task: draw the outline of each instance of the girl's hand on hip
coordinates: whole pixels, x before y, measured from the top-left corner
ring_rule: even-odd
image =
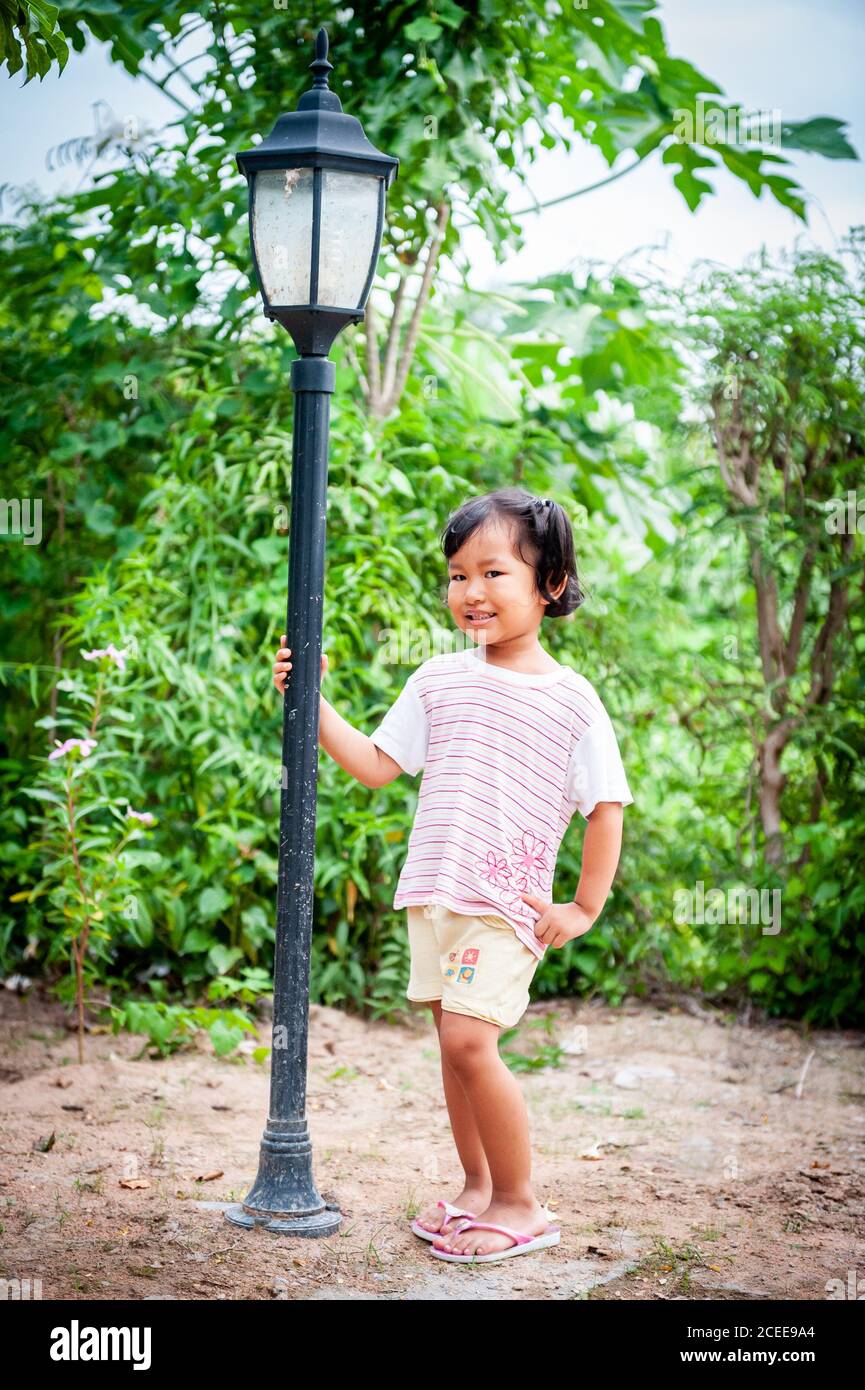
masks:
[[[286,635],[282,635],[280,648],[277,653],[277,660],[273,666],[274,678],[273,683],[283,695],[288,672],[292,669],[292,663],[288,659],[291,655],[291,649],[287,648],[286,643],[287,639]],[[320,679],[324,678],[328,665],[328,656],[322,652],[321,660]]]
[[[593,926],[594,919],[575,902],[564,904],[555,904],[546,902],[529,894],[520,892],[519,896],[529,905],[542,914],[534,926],[535,935],[542,943],[553,948],[560,947],[586,933]]]

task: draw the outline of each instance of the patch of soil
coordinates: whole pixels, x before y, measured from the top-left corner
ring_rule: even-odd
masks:
[[[269,1098],[269,1070],[250,1056],[255,1046],[270,1046],[269,1024],[230,1058],[216,1058],[206,1037],[168,1059],[135,1059],[145,1039],[89,1032],[82,1067],[64,1010],[37,989],[22,997],[0,990],[0,1217],[3,1229],[2,1278],[40,1280],[43,1299],[240,1299],[820,1299],[847,1297],[865,1272],[863,1172],[865,1037],[859,1032],[817,1031],[807,1036],[785,1022],[747,1025],[696,1006],[672,1007],[629,1001],[620,1008],[571,1000],[534,1003],[504,1051],[560,1061],[518,1073],[531,1120],[535,1194],[555,1212],[563,1231],[557,1248],[474,1268],[438,1262],[407,1224],[420,1206],[459,1193],[461,1176],[445,1109],[436,1033],[429,1012],[407,1013],[398,1023],[368,1022],[331,1008],[311,1007],[307,1115],[318,1191],[343,1212],[339,1231],[325,1239],[289,1238],[230,1225],[223,1205],[243,1201],[254,1181]]]

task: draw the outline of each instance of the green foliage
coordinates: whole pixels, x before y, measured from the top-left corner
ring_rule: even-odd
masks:
[[[851,659],[802,748],[801,793],[792,773],[788,815],[806,831],[810,758],[834,767],[806,859],[785,884],[782,934],[763,937],[758,926],[676,924],[674,892],[694,884],[774,886],[780,880],[761,866],[751,730],[760,696],[755,620],[740,532],[723,522],[724,496],[706,491],[712,462],[706,437],[673,428],[683,384],[667,329],[627,281],[597,274],[581,286],[558,276],[508,298],[455,295],[425,316],[420,355],[398,414],[373,424],[358,411],[346,341],[335,353],[344,388],[333,400],[324,627],[328,697],[357,728],[373,728],[414,666],[447,641],[440,532],[443,519],[468,493],[511,480],[561,500],[572,513],[590,600],[576,618],[543,631],[552,654],[589,675],[610,708],[637,801],[628,811],[622,864],[605,914],[587,937],[547,956],[534,981],[535,998],[580,992],[611,1001],[676,985],[822,1022],[857,1018],[860,1007],[861,855],[856,849],[854,791],[862,739],[860,678]],[[270,682],[270,663],[284,619],[290,448],[287,348],[279,338],[236,347],[202,331],[153,337],[137,401],[115,403],[130,424],[155,412],[170,420],[141,477],[117,472],[117,513],[137,534],[131,551],[87,530],[93,572],[81,574],[82,550],[50,511],[35,586],[9,539],[0,555],[12,604],[5,629],[8,739],[3,771],[9,919],[4,929],[4,967],[44,971],[66,995],[56,928],[42,906],[60,850],[42,846],[62,808],[25,792],[45,785],[51,736],[84,736],[95,699],[80,651],[115,646],[131,653],[124,673],[106,663],[100,745],[79,769],[95,780],[93,817],[107,836],[126,803],[157,818],[123,854],[139,915],[113,912],[89,967],[111,989],[117,1010],[144,984],[158,995],[143,1012],[117,1014],[163,1048],[182,1044],[192,1027],[208,1027],[216,1047],[239,1041],[231,1011],[268,990],[275,910],[280,704]],[[403,923],[390,908],[417,794],[406,777],[370,793],[320,755],[311,998],[386,1019],[403,1009],[409,957]],[[14,438],[9,491],[25,491],[37,458],[48,477],[66,466],[107,478],[113,455],[55,463],[60,408],[46,397],[42,416]],[[483,377],[493,360],[514,362],[501,390],[517,412],[467,411],[463,377],[446,371],[446,357],[470,346]],[[97,363],[114,348],[117,380],[145,348],[110,313],[90,324],[90,356]],[[581,867],[578,820],[559,853],[556,900],[573,896]],[[37,325],[47,363],[63,348],[65,324]],[[38,633],[53,630],[59,671],[45,662]],[[69,375],[82,404],[105,384]],[[35,256],[32,228],[20,230],[23,245]]]
[[[63,12],[59,23],[77,53],[96,37],[131,74],[170,58],[166,89],[182,112],[174,131],[120,141],[121,166],[51,206],[17,196],[17,218],[0,226],[6,273],[0,301],[0,408],[6,497],[44,502],[39,544],[5,533],[0,551],[4,710],[0,768],[3,865],[2,967],[42,972],[64,1000],[99,981],[115,1026],[142,1032],[162,1056],[206,1030],[216,1051],[229,1055],[255,1027],[249,1011],[268,990],[273,959],[282,706],[269,672],[285,616],[291,445],[290,344],[269,329],[244,332],[254,313],[242,184],[232,159],[307,87],[313,30],[300,7],[182,7],[104,0]],[[823,500],[860,476],[861,360],[857,292],[824,261],[802,258],[767,289],[765,271],[720,288],[718,311],[689,322],[620,273],[552,274],[502,296],[436,284],[399,405],[382,421],[363,412],[357,328],[345,331],[334,350],[339,386],[332,403],[324,628],[328,697],[357,728],[372,730],[415,665],[450,642],[439,535],[446,516],[470,493],[514,482],[559,500],[573,519],[589,601],[574,619],[543,628],[544,645],[595,683],[612,715],[637,803],[627,811],[623,860],[604,916],[585,938],[547,956],[534,981],[538,999],[577,993],[610,1000],[682,987],[826,1024],[861,1020],[862,858],[858,828],[863,748],[861,594],[855,583],[830,689],[805,710],[786,764],[784,864],[766,866],[754,753],[766,700],[746,526],[776,567],[784,606],[798,551],[819,540],[807,652],[835,576],[814,509],[780,467],[747,525],[728,504],[706,423],[690,425],[701,370],[712,392],[735,356],[748,425],[763,447],[793,421],[792,462],[836,446]],[[444,196],[452,208],[444,249],[460,265],[460,232],[476,220],[501,260],[520,238],[502,197],[507,170],[529,180],[531,117],[549,145],[555,102],[612,166],[623,151],[661,152],[689,206],[697,207],[719,165],[799,211],[800,196],[771,153],[680,140],[674,128],[716,84],[670,54],[649,0],[604,0],[549,27],[541,4],[528,6],[543,53],[505,6],[366,6],[333,14],[334,85],[375,144],[400,156],[381,269],[412,268],[428,242],[430,218]],[[410,778],[370,792],[320,755],[311,998],[387,1020],[403,1009],[409,959],[403,921],[391,908],[417,795]],[[696,883],[784,891],[781,934],[764,936],[758,924],[676,922],[675,893]],[[849,158],[837,121],[787,123],[786,143]],[[579,820],[560,851],[556,900],[573,897],[581,868]],[[176,46],[196,33],[206,57],[185,88]],[[97,747],[49,761],[52,744],[91,733]],[[112,647],[129,658],[96,666],[82,653]],[[556,1065],[550,1045],[510,1066]]]
[[[533,1029],[542,1029],[546,1035],[545,1039],[538,1044],[528,1053],[514,1050],[508,1046],[516,1035],[517,1029],[504,1029],[499,1036],[500,1054],[507,1067],[515,1074],[545,1070],[547,1068],[556,1068],[561,1065],[563,1050],[554,1039],[553,1032],[555,1021],[555,1015],[550,1013],[541,1019],[528,1021],[522,1030],[527,1034]]]
[[[255,1025],[243,1011],[169,1004],[165,1002],[128,999],[120,1006],[111,1006],[112,1030],[115,1034],[124,1031],[146,1035],[149,1041],[137,1055],[168,1056],[189,1045],[198,1032],[206,1032],[210,1038],[215,1056],[228,1056],[243,1039],[244,1034],[258,1035]],[[261,1062],[270,1049],[257,1048],[253,1054],[256,1061]]]
[[[805,217],[804,190],[778,170],[790,166],[768,136],[741,144],[733,120],[740,109],[711,78],[669,51],[663,27],[648,0],[594,0],[590,7],[570,7],[553,23],[544,0],[528,0],[519,14],[490,0],[468,7],[448,1],[431,12],[424,0],[395,4],[364,3],[333,9],[322,18],[330,36],[333,88],[375,145],[400,158],[399,175],[391,190],[382,252],[389,271],[415,266],[428,241],[430,221],[444,203],[452,210],[442,250],[462,266],[461,233],[472,223],[483,232],[499,261],[523,244],[519,224],[507,208],[506,192],[515,176],[527,189],[538,149],[589,144],[612,166],[628,151],[635,167],[656,152],[679,169],[673,180],[692,210],[715,189],[706,174],[724,170]],[[293,109],[312,80],[308,71],[318,20],[297,0],[269,6],[251,2],[155,4],[150,0],[84,0],[60,12],[59,27],[77,53],[97,39],[129,74],[149,77],[177,107],[178,118],[162,131],[119,130],[112,148],[121,157],[90,186],[60,201],[71,229],[94,251],[93,272],[105,286],[134,300],[171,325],[203,310],[220,319],[219,334],[238,334],[255,310],[246,227],[246,187],[233,155],[268,133],[279,111]],[[857,158],[835,117],[819,117],[783,125],[785,142],[833,158]],[[731,134],[722,144],[702,125],[706,97]]]
[[[36,75],[42,80],[55,60],[61,73],[65,67],[69,54],[67,41],[58,25],[59,9],[43,0],[0,0],[0,70],[6,63],[10,77],[26,66],[25,86]]]

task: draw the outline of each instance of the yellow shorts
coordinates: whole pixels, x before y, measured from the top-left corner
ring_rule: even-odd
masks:
[[[498,915],[473,916],[455,913],[439,903],[407,906],[411,967],[407,998],[413,1002],[441,1001],[443,1010],[480,1018],[504,1028],[514,1027],[530,1003],[529,987],[540,960],[517,936],[509,922]]]

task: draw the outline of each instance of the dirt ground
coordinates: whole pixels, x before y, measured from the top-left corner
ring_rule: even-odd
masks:
[[[254,1181],[269,1095],[268,1068],[252,1059],[253,1041],[232,1057],[216,1059],[206,1038],[168,1059],[137,1058],[145,1039],[89,1032],[82,1067],[64,1011],[36,988],[23,997],[0,989],[0,1279],[40,1279],[43,1300],[496,1299],[791,1300],[849,1297],[855,1279],[865,1291],[865,1204],[863,1186],[865,1034],[843,1031],[804,1032],[791,1023],[747,1023],[686,1000],[668,1007],[631,1000],[618,1009],[568,1000],[533,1004],[506,1049],[535,1061],[518,1075],[531,1119],[536,1194],[555,1212],[563,1232],[557,1248],[474,1268],[438,1261],[409,1229],[408,1219],[429,1201],[457,1196],[461,1176],[447,1121],[435,1031],[428,1011],[408,1012],[400,1023],[369,1023],[327,1007],[311,1007],[308,1113],[318,1191],[344,1213],[339,1232],[326,1239],[297,1239],[231,1226],[224,1205],[242,1201]],[[259,1041],[269,1047],[269,1024],[262,1018]]]

